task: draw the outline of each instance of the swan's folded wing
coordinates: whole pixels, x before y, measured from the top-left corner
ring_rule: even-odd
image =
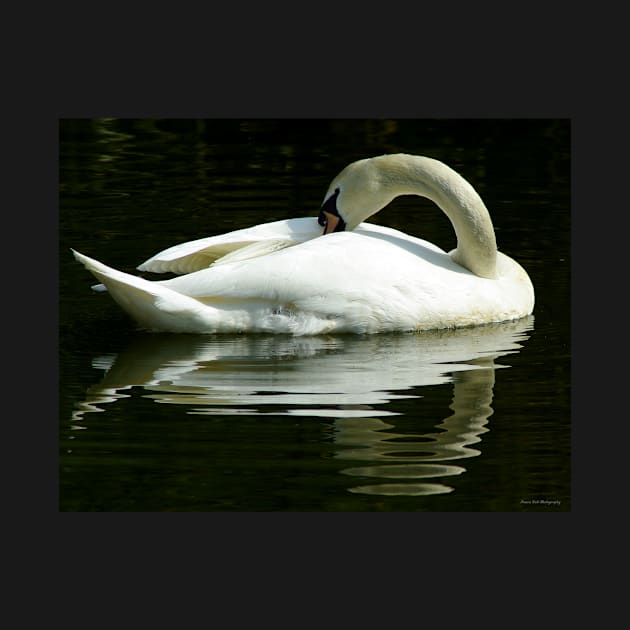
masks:
[[[160,273],[169,272],[181,275],[207,268],[214,264],[219,264],[226,259],[243,259],[263,255],[272,251],[293,245],[295,241],[274,239],[273,241],[264,241],[260,242],[252,241],[223,242],[206,244],[193,242],[183,244],[167,249],[146,261],[136,268],[139,270]]]
[[[308,217],[274,222],[234,231],[226,234],[199,239],[174,246],[160,252],[137,267],[141,271],[160,273],[168,272],[183,275],[207,268],[211,265],[257,257],[309,240],[322,234],[315,218]]]
[[[269,239],[271,240],[255,241],[248,244],[244,244],[212,262],[212,266],[263,256],[278,250],[295,245],[298,241],[287,239]]]

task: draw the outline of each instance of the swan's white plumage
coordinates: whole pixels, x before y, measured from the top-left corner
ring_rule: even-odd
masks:
[[[108,289],[114,299],[144,328],[174,332],[267,332],[301,334],[337,332],[373,333],[377,332],[461,327],[516,319],[532,313],[535,293],[526,272],[514,260],[494,250],[491,258],[484,255],[483,272],[493,277],[482,277],[454,261],[473,260],[481,248],[494,243],[494,233],[488,235],[489,214],[470,185],[446,166],[424,157],[392,156],[397,169],[408,157],[414,178],[418,168],[430,169],[439,164],[439,194],[426,189],[434,184],[423,182],[420,193],[435,199],[457,227],[458,249],[448,253],[428,242],[393,229],[356,221],[360,212],[362,172],[352,171],[352,181],[340,196],[339,216],[352,216],[352,230],[322,236],[315,217],[278,221],[178,245],[163,251],[139,266],[140,270],[184,274],[165,281],[150,281],[117,271],[74,251],[75,255]],[[366,161],[370,178],[374,178],[374,165],[386,168],[389,162],[381,157]],[[475,207],[463,219],[457,215],[460,200]],[[343,171],[330,186],[344,187]],[[374,180],[365,183],[365,190],[374,192]],[[401,186],[398,171],[393,185]],[[402,188],[407,194],[410,183],[405,182]],[[386,190],[384,198],[397,196]]]
[[[206,268],[210,265],[235,260],[256,257],[314,238],[321,234],[321,229],[309,217],[287,221],[278,221],[233,231],[226,234],[198,239],[173,246],[157,254],[138,266],[138,270],[159,273],[169,272],[179,274],[186,274]]]

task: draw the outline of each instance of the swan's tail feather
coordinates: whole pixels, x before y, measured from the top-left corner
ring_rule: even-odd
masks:
[[[104,286],[116,302],[142,327],[151,330],[166,330],[176,332],[195,332],[202,328],[212,329],[217,322],[212,322],[214,309],[203,304],[194,298],[183,295],[157,283],[119,271],[74,250],[71,250],[76,260],[83,264]]]

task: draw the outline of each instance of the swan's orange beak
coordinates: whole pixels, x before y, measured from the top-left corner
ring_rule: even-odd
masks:
[[[325,211],[323,211],[324,219],[324,227],[323,236],[329,233],[334,232],[338,225],[340,221],[340,217]]]
[[[338,187],[331,196],[330,195],[322,205],[318,218],[318,223],[324,227],[323,235],[335,232],[345,231],[346,223],[340,214],[337,208],[337,199],[340,193],[340,189]]]

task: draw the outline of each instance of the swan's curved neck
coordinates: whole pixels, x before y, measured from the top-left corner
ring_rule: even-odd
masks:
[[[397,196],[405,194],[416,194],[429,198],[441,208],[453,225],[457,239],[457,248],[451,254],[454,261],[480,277],[493,278],[496,274],[496,259],[497,249],[495,235],[490,216],[481,198],[470,184],[459,174],[441,162],[427,157],[400,154],[374,158],[385,160],[379,171],[380,184],[392,195],[390,200]]]

